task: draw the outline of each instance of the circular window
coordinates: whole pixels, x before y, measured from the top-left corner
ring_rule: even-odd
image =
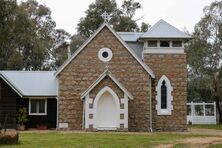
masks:
[[[108,57],[108,52],[103,52],[102,55],[105,59],[106,58]]]
[[[99,50],[98,55],[99,59],[104,62],[107,62],[111,60],[112,58],[112,53],[111,49],[107,48],[103,48]]]

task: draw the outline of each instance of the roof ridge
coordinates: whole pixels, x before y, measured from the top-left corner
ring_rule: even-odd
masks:
[[[168,25],[172,27],[175,31],[177,31],[182,35],[184,35],[186,33],[172,25],[167,22],[163,20],[161,21],[164,22]]]
[[[169,23],[162,19],[161,19],[156,23],[145,33],[140,37],[142,38],[146,38],[146,37],[148,38],[153,37],[157,37],[161,38],[161,37],[161,35],[157,30],[157,29],[162,23],[162,28],[165,27],[169,30],[173,31],[171,32],[171,36],[170,34],[166,35],[163,35],[162,37],[170,37],[185,38],[190,38],[189,35],[186,34],[186,33],[179,29]],[[154,34],[157,32],[157,35]]]
[[[163,20],[161,19],[156,23],[146,32],[144,34],[151,32],[157,27],[158,27]]]

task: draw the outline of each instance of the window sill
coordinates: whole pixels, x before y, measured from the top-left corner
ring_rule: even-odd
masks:
[[[172,115],[171,111],[170,111],[166,109],[160,109],[162,110],[158,110],[157,115]]]
[[[29,113],[30,116],[46,116],[48,114],[46,113]]]

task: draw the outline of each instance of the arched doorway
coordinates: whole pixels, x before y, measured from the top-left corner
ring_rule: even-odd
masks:
[[[115,92],[110,88],[108,87],[104,87],[97,95],[95,99],[95,104],[94,102],[95,108],[95,128],[103,130],[114,130],[120,126],[119,122],[120,116],[120,111],[119,113],[120,106],[119,99]]]

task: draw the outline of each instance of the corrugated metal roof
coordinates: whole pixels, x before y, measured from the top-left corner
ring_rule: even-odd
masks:
[[[166,21],[162,20],[160,20],[145,33],[140,37],[143,38],[192,38],[186,34],[182,31],[181,31],[168,23]]]
[[[142,32],[117,32],[117,33],[122,39],[123,40],[126,42],[137,42],[137,41],[139,38],[141,36],[145,33]]]
[[[54,75],[55,71],[0,71],[0,74],[15,88],[18,92],[22,94],[23,98],[25,96],[57,96],[58,92],[58,81],[56,77]]]

